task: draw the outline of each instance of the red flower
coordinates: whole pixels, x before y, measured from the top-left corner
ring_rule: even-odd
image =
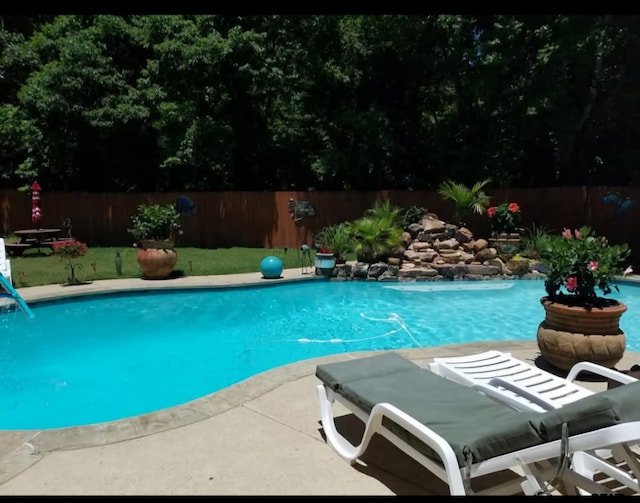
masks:
[[[502,203],[499,205],[488,208],[487,213],[493,233],[513,233],[518,231],[521,217],[520,208],[518,204],[514,202],[509,203]]]
[[[572,292],[576,290],[578,286],[578,282],[576,277],[572,276],[567,278],[565,285],[566,289],[570,292]]]
[[[53,242],[52,245],[53,254],[57,255],[63,258],[77,258],[86,254],[88,249],[87,245],[85,243],[77,241],[62,241],[58,242]]]

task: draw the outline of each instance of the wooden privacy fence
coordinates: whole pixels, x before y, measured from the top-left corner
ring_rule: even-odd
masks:
[[[237,246],[275,248],[296,248],[304,244],[312,245],[315,234],[323,226],[361,217],[379,199],[389,199],[393,206],[405,208],[415,205],[424,207],[448,221],[454,210],[453,203],[442,199],[435,191],[305,192],[237,192],[129,193],[71,193],[49,192],[43,187],[40,200],[42,215],[40,227],[60,227],[65,218],[71,218],[74,236],[92,246],[131,246],[134,241],[127,230],[138,205],[145,203],[173,203],[181,194],[189,197],[197,206],[197,213],[181,217],[183,232],[178,245],[211,248]],[[599,234],[606,235],[612,244],[626,242],[640,257],[640,239],[638,232],[640,205],[621,205],[619,201],[640,199],[640,187],[562,187],[527,189],[520,188],[487,190],[493,206],[505,202],[517,202],[522,210],[522,225],[529,228],[534,224],[559,231],[564,227],[576,228],[588,223]],[[5,189],[0,191],[2,233],[6,236],[15,230],[33,227],[31,220],[31,193]],[[289,211],[290,198],[296,202],[307,201],[315,211],[315,215],[294,219]],[[488,237],[490,230],[487,217],[474,215],[468,224],[476,237]],[[617,201],[605,202],[605,196],[613,200],[612,194],[618,194]]]

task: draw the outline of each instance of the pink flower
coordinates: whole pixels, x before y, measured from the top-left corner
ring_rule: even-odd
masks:
[[[508,210],[513,213],[518,212],[520,209],[518,204],[514,202],[513,202],[508,205]]]
[[[576,239],[581,239],[582,237],[582,236],[581,232],[577,229],[575,229],[575,235]]]
[[[566,228],[564,228],[561,235],[567,239],[572,239],[572,234],[570,229]]]
[[[590,261],[588,265],[588,269],[592,271],[596,271],[598,269],[598,265],[599,265],[597,261]]]
[[[496,207],[491,207],[487,209],[487,213],[489,217],[490,218],[491,218],[495,215],[496,211]]]
[[[566,289],[570,292],[572,292],[576,290],[578,285],[577,282],[577,278],[576,278],[572,276],[567,279],[567,280],[565,284]]]

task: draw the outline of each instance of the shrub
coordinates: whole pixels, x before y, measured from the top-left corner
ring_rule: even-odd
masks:
[[[524,231],[520,237],[521,249],[521,254],[529,258],[538,259],[541,257],[542,252],[547,245],[551,234],[550,230],[545,226],[539,227],[534,224],[531,228],[525,228]]]
[[[135,239],[140,241],[145,240],[164,240],[174,238],[178,232],[180,227],[179,219],[180,215],[176,208],[173,204],[153,204],[138,206],[136,214],[132,216],[132,228],[128,229]]]
[[[542,252],[542,263],[547,267],[545,287],[550,300],[576,305],[589,306],[604,304],[596,293],[596,287],[604,296],[612,292],[610,283],[623,274],[623,265],[630,252],[627,244],[610,245],[605,236],[595,236],[590,227],[584,226],[573,233],[566,227],[561,234],[550,236]]]
[[[419,222],[428,212],[426,208],[414,205],[399,211],[405,228],[410,224]]]
[[[519,205],[514,202],[509,203],[503,203],[497,206],[488,208],[487,212],[492,230],[495,234],[506,233],[515,233],[519,228],[521,217],[521,213]]]

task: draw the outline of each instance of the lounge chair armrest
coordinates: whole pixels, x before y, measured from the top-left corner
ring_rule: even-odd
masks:
[[[581,372],[590,372],[623,384],[628,384],[637,381],[637,379],[629,375],[592,362],[583,361],[575,364],[570,370],[566,377],[566,381],[574,381]]]
[[[473,389],[484,394],[493,399],[515,410],[522,411],[531,410],[531,405],[526,402],[523,398],[537,404],[545,410],[553,408],[549,403],[528,392],[515,384],[501,378],[492,378],[488,384],[478,383],[469,386]],[[513,392],[513,395],[505,393],[503,389],[499,389],[498,385]]]
[[[519,397],[520,401],[516,398],[513,399],[514,402],[520,403],[518,410],[531,410],[531,406],[523,406],[522,403],[523,403],[522,399],[526,399],[542,408],[544,410],[548,410],[555,409],[557,406],[546,398],[538,393],[528,389],[506,378],[496,377],[489,381],[488,386],[496,388],[500,386],[505,389],[510,391]]]

